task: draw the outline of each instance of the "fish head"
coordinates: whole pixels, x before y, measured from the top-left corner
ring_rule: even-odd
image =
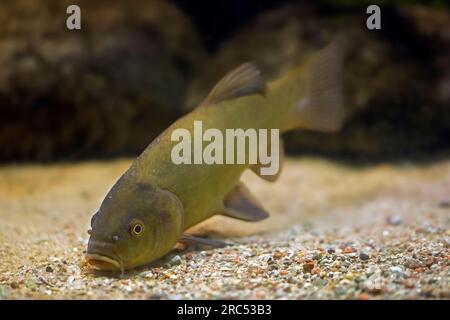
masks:
[[[97,213],[92,217],[90,235],[86,257],[89,264],[97,269],[106,270],[124,270],[147,264],[161,257],[172,249],[181,233],[183,225],[183,206],[177,196],[170,192],[146,183],[119,180],[103,201]]]

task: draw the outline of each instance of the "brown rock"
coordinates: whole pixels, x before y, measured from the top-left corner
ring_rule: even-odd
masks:
[[[313,262],[305,262],[303,265],[303,272],[308,273],[309,273],[314,269],[315,265],[315,263]]]
[[[168,1],[152,0],[143,2],[136,0],[123,1],[113,0],[41,0],[37,6],[35,0],[5,0],[0,3],[0,107],[0,161],[16,159],[30,159],[47,160],[57,158],[71,159],[89,155],[106,156],[128,153],[138,154],[161,131],[180,114],[187,82],[193,71],[202,59],[203,52],[191,22]],[[78,31],[68,31],[65,25],[67,5],[76,3],[80,6],[82,29]]]
[[[19,284],[16,282],[11,282],[10,286],[12,289],[16,289],[19,288]]]

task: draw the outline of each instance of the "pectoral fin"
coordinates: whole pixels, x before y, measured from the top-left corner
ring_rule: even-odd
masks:
[[[264,94],[266,89],[266,85],[260,74],[259,70],[253,63],[245,63],[227,74],[221,79],[211,91],[205,100],[200,105],[214,105],[224,101],[237,98],[243,96],[255,94]]]
[[[225,211],[223,214],[230,217],[246,221],[260,221],[265,219],[269,216],[268,212],[264,209],[257,199],[255,198],[244,184],[240,183],[225,197],[224,202]]]
[[[208,239],[200,237],[198,237],[186,234],[182,234],[179,240],[179,242],[189,245],[195,245],[211,247],[217,248],[221,248],[229,245],[228,243],[220,240],[214,239]]]
[[[250,169],[257,175],[263,179],[270,182],[274,182],[277,180],[281,173],[284,160],[285,151],[284,150],[284,144],[282,139],[280,139],[279,142],[279,150],[274,150],[274,152],[278,152],[279,166],[278,171],[276,174],[272,175],[265,175],[261,174],[261,168],[269,165],[264,165],[259,162],[259,160],[257,164],[251,166]],[[268,150],[272,150],[269,147]]]

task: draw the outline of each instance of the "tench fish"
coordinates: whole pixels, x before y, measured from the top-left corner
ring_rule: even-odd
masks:
[[[260,221],[270,216],[248,189],[240,181],[241,173],[249,168],[266,180],[273,181],[278,177],[280,170],[275,175],[267,176],[260,174],[261,163],[217,164],[175,164],[170,154],[177,143],[171,137],[176,129],[183,128],[193,133],[195,121],[201,121],[203,129],[214,128],[222,132],[230,128],[279,129],[280,133],[299,128],[331,132],[339,130],[344,119],[342,89],[342,47],[335,41],[275,81],[266,84],[256,66],[251,63],[245,63],[223,77],[198,107],[175,122],[158,136],[131,165],[110,190],[91,220],[91,226],[86,258],[88,263],[97,269],[122,271],[151,263],[167,254],[179,242],[189,242],[209,244],[210,240],[188,235],[184,231],[214,215],[220,214],[246,221]]]

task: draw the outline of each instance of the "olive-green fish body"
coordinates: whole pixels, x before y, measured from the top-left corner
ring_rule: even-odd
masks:
[[[222,214],[248,221],[260,221],[269,215],[239,180],[244,170],[257,167],[251,164],[174,164],[171,151],[178,142],[171,139],[174,131],[181,128],[189,131],[191,138],[196,139],[194,122],[201,123],[202,133],[211,128],[219,130],[225,138],[227,129],[278,129],[282,132],[297,128],[312,129],[324,131],[336,131],[342,122],[340,76],[340,53],[336,44],[332,44],[316,56],[278,80],[266,85],[254,65],[246,63],[228,74],[216,85],[199,107],[178,120],[156,138],[136,160],[110,191],[92,221],[92,232],[88,247],[88,258],[91,264],[102,269],[126,269],[149,263],[169,252],[176,242],[187,237],[182,235],[184,230],[216,214]],[[207,146],[207,142],[201,141],[201,147]],[[223,155],[227,152],[224,142]]]

